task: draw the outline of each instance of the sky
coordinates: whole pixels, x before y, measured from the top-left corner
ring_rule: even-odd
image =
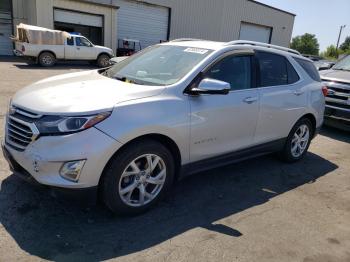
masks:
[[[350,0],[256,0],[259,2],[264,3],[289,12],[296,14],[292,37],[306,33],[315,34],[320,45],[320,51],[324,51],[328,46],[332,44],[336,45],[339,33],[340,26],[345,24],[346,26],[343,30],[339,45],[343,42],[346,36],[350,36]]]

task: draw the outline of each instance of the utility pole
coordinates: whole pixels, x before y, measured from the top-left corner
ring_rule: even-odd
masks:
[[[340,28],[339,34],[337,42],[336,49],[337,59],[338,57],[338,48],[341,35],[342,31],[346,26],[347,25],[341,25]]]

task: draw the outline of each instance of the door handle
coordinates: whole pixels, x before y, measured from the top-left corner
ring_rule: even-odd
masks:
[[[250,104],[255,102],[259,99],[256,97],[247,97],[242,101],[248,104]]]
[[[295,93],[294,94],[297,96],[299,96],[303,94],[305,92],[301,90],[297,90],[293,92]]]

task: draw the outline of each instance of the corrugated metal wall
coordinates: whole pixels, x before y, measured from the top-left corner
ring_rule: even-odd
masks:
[[[271,43],[287,47],[290,41],[294,22],[294,16],[247,0],[167,0],[150,0],[147,2],[163,5],[169,5],[172,9],[171,38],[184,37],[196,37],[214,40],[226,41],[238,39],[239,35],[241,21],[259,24],[272,27],[273,29]]]
[[[227,41],[234,40],[239,38],[240,26],[242,21],[252,23],[268,26],[273,28],[272,33],[271,43],[284,46],[288,46],[291,39],[294,21],[294,16],[290,14],[256,3],[250,0],[137,0],[140,2],[168,7],[171,9],[170,39],[185,37],[201,38],[212,40]],[[52,12],[52,8],[48,8],[46,15],[45,8],[40,8],[41,17],[37,18],[33,12],[36,1],[41,2],[47,0],[13,0],[13,6],[14,24],[21,22],[25,22],[35,24],[42,20],[48,13]],[[111,8],[105,15],[105,41],[107,45],[115,48],[117,36],[115,16],[110,12],[119,13],[116,9]],[[80,1],[66,0],[61,0],[67,3],[65,6],[69,9],[73,6],[79,6],[83,12],[86,7],[88,11],[92,11]],[[85,0],[89,2],[101,3],[109,5],[120,6],[120,0]],[[49,2],[54,1],[55,5],[61,1],[57,0],[49,0]]]
[[[241,21],[264,25],[273,28],[271,43],[284,46],[288,46],[291,39],[294,21],[294,16],[290,14],[283,12],[246,0],[153,0],[146,0],[140,2],[146,2],[159,5],[166,6],[171,8],[171,17],[170,38],[192,37],[213,40],[226,41],[238,39],[239,35]],[[100,0],[101,2],[118,5],[119,0]]]
[[[150,5],[138,2],[132,2],[121,0],[119,0],[118,3],[119,8],[117,12],[118,28],[118,39],[128,38],[135,39],[139,40],[143,48],[147,46],[156,44],[163,40],[163,41],[167,40],[168,26],[168,8],[154,5]]]

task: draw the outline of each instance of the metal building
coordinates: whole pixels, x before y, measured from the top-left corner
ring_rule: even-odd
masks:
[[[116,50],[118,39],[129,38],[140,40],[142,48],[150,45],[171,39],[186,37],[225,41],[240,39],[260,41],[284,46],[288,46],[292,33],[295,15],[285,11],[251,0],[0,0],[0,55],[11,54],[12,44],[9,39],[15,25],[21,22],[45,27],[73,32],[79,32],[88,37],[94,43],[108,46]]]

